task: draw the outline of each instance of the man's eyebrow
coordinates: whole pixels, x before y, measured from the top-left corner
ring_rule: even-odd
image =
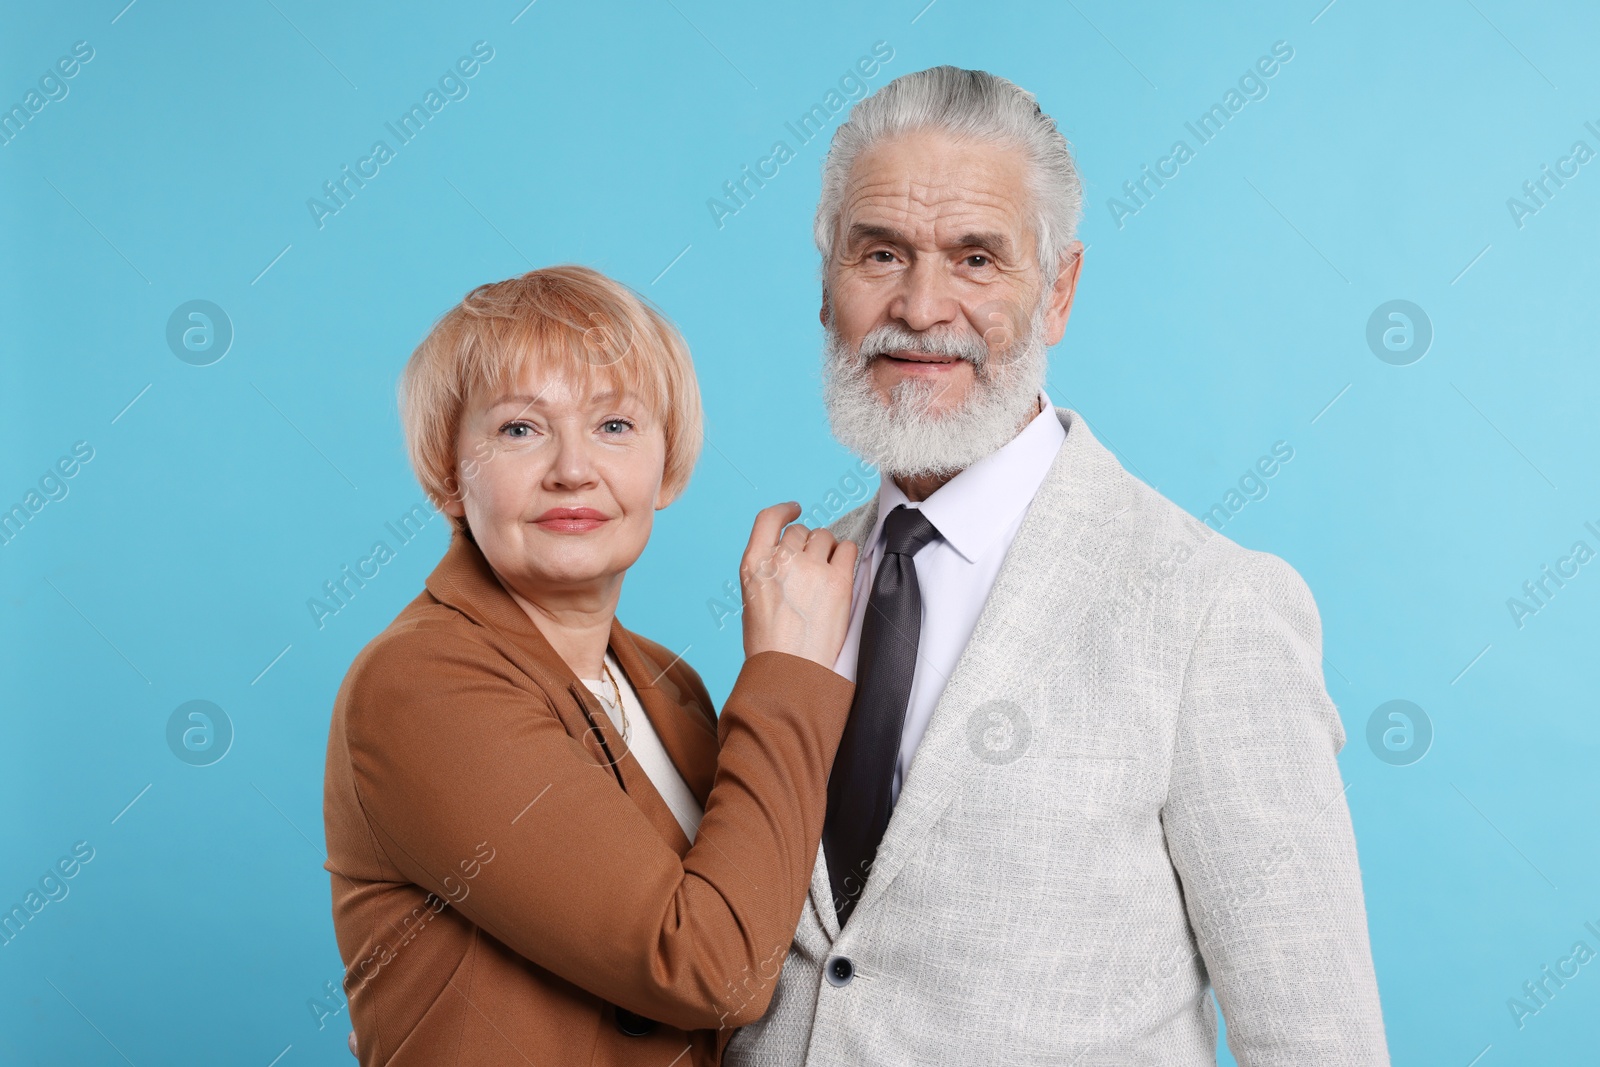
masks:
[[[1011,240],[1004,234],[997,232],[969,232],[960,236],[953,245],[958,248],[977,247],[988,249],[1002,257],[1009,258],[1013,252]],[[904,245],[909,243],[901,231],[887,226],[873,224],[857,223],[851,225],[847,233],[847,243],[856,244],[879,240]]]
[[[1009,257],[1012,250],[1010,240],[1003,234],[996,232],[971,232],[961,236],[955,244],[959,247],[978,247],[988,249],[1004,257]]]
[[[847,242],[853,244],[878,240],[882,240],[903,245],[907,243],[902,233],[894,228],[880,225],[856,223],[850,226],[847,235]]]

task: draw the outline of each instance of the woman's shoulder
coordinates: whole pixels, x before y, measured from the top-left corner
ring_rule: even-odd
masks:
[[[447,653],[464,645],[476,644],[471,633],[476,625],[458,610],[440,601],[425,589],[415,598],[380,632],[361,649],[352,664],[352,671],[375,662],[389,666],[400,665],[414,657],[431,653]]]
[[[424,591],[401,611],[389,625],[362,648],[349,667],[339,693],[339,703],[346,706],[377,706],[391,713],[410,696],[445,691],[457,683],[475,684],[486,675],[500,676],[509,683],[522,674],[511,667],[502,648],[479,623]]]

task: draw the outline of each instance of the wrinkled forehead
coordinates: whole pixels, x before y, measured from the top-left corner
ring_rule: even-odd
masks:
[[[914,133],[883,141],[862,153],[851,168],[840,215],[838,239],[846,246],[881,236],[881,230],[896,233],[918,248],[935,249],[961,247],[973,235],[992,235],[1006,238],[1017,255],[1025,255],[1034,247],[1026,181],[1026,161],[1020,149],[938,133]]]

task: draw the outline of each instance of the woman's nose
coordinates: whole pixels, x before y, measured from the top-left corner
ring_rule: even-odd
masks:
[[[571,436],[559,435],[556,444],[556,451],[546,478],[547,483],[553,488],[569,489],[582,488],[595,484],[597,477],[592,444],[582,435]]]

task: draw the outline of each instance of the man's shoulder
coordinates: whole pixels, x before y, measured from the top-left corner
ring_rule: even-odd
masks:
[[[1156,489],[1124,470],[1123,477],[1127,479],[1129,506],[1112,519],[1113,535],[1126,541],[1139,557],[1164,559],[1183,554],[1194,566],[1188,570],[1191,580],[1216,579],[1238,567],[1252,551],[1213,529]]]
[[[878,503],[877,495],[873,494],[862,504],[846,512],[828,524],[827,529],[838,541],[851,540],[860,543],[870,531],[876,520],[876,511]]]
[[[1161,574],[1205,599],[1229,582],[1302,584],[1298,573],[1278,556],[1245,547],[1216,530],[1128,470],[1114,452],[1095,437],[1080,414],[1059,408],[1070,434],[1031,503],[1021,540],[1039,539],[1047,557],[1055,542],[1065,548],[1082,533],[1085,522],[1094,532],[1088,543],[1095,545],[1096,562],[1130,574]],[[876,492],[826,527],[838,540],[864,541],[876,524],[878,500]]]
[[[1124,471],[1130,485],[1131,506],[1117,519],[1132,537],[1142,536],[1150,550],[1158,550],[1175,542],[1187,543],[1205,572],[1214,576],[1264,574],[1281,570],[1294,573],[1293,568],[1279,557],[1269,552],[1246,547],[1219,531],[1140,479]]]
[[[1100,546],[1103,551],[1116,547],[1113,557],[1128,583],[1161,595],[1150,597],[1150,610],[1182,615],[1197,627],[1207,619],[1220,623],[1267,609],[1312,641],[1320,644],[1320,619],[1312,591],[1294,566],[1275,553],[1245,547],[1187,512],[1181,506],[1129,474],[1130,506],[1109,522]]]
[[[1034,498],[1024,529],[1047,542],[1059,538],[1062,548],[1086,552],[1097,565],[1135,575],[1153,571],[1186,585],[1211,585],[1238,565],[1251,552],[1207,525],[1127,468],[1118,454],[1094,434],[1085,419],[1074,410],[1056,409],[1069,433]]]
[[[1309,601],[1309,593],[1297,572],[1279,556],[1245,547],[1193,515],[1130,470],[1111,449],[1097,439],[1076,412],[1066,412],[1070,437],[1032,504],[1040,512],[1024,525],[1041,559],[1069,551],[1087,561],[1111,589],[1126,593],[1156,612],[1191,616],[1197,624],[1219,599],[1264,590],[1285,601]]]

